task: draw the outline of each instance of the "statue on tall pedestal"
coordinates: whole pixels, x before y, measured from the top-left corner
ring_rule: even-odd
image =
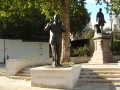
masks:
[[[102,13],[102,9],[100,7],[99,11],[96,16],[96,22],[98,22],[98,24],[100,27],[101,33],[103,33],[103,29],[104,23],[106,23],[105,19],[104,18],[104,14]]]

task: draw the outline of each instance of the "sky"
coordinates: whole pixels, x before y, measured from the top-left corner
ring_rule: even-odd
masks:
[[[106,13],[106,8],[105,10],[106,5],[104,4],[101,5],[97,4],[96,6],[96,1],[94,0],[86,0],[86,4],[87,2],[86,7],[88,10],[88,12],[91,12],[91,21],[92,25],[97,24],[96,19],[96,15],[98,11],[99,13],[99,8],[102,8],[102,13],[103,11],[104,17],[106,22],[104,27],[109,27],[110,26],[110,22],[109,13]]]

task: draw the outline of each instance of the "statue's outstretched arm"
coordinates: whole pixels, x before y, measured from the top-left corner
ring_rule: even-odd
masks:
[[[49,31],[50,29],[51,23],[47,23],[47,24],[44,29],[44,31]]]

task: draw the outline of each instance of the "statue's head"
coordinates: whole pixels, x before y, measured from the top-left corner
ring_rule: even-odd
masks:
[[[54,21],[57,22],[61,19],[60,18],[59,14],[55,14],[54,17]]]
[[[100,8],[99,11],[102,11],[102,8]]]

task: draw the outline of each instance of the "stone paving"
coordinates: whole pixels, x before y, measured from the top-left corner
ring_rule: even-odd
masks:
[[[48,88],[44,88],[36,87],[31,87],[31,81],[30,80],[26,81],[28,80],[23,80],[11,79],[7,78],[9,77],[4,76],[0,76],[0,82],[1,80],[0,85],[0,90],[61,90],[59,89],[54,89],[50,88],[52,89]]]
[[[5,76],[0,76],[0,90],[66,90],[64,89],[59,89],[47,88],[33,87],[31,85],[31,81],[29,80],[21,80],[15,79],[11,79]],[[5,66],[5,64],[0,64],[0,72],[5,72],[6,71]]]
[[[83,88],[79,88],[75,87],[74,89],[59,89],[47,88],[33,87],[31,85],[31,81],[29,80],[24,79],[26,80],[12,79],[11,79],[3,75],[4,76],[0,76],[0,90],[120,90],[120,87],[115,87],[117,88],[112,87],[106,88],[107,87],[103,87],[103,85],[100,85],[100,87],[101,88],[97,88],[93,89],[93,88],[90,89],[91,86],[87,85],[85,85],[86,88],[81,89]],[[6,71],[5,66],[4,64],[0,64],[0,72],[5,72]],[[92,86],[95,87],[96,87],[96,86]],[[97,87],[98,86],[99,86],[98,84]],[[83,66],[84,68],[84,65]]]

